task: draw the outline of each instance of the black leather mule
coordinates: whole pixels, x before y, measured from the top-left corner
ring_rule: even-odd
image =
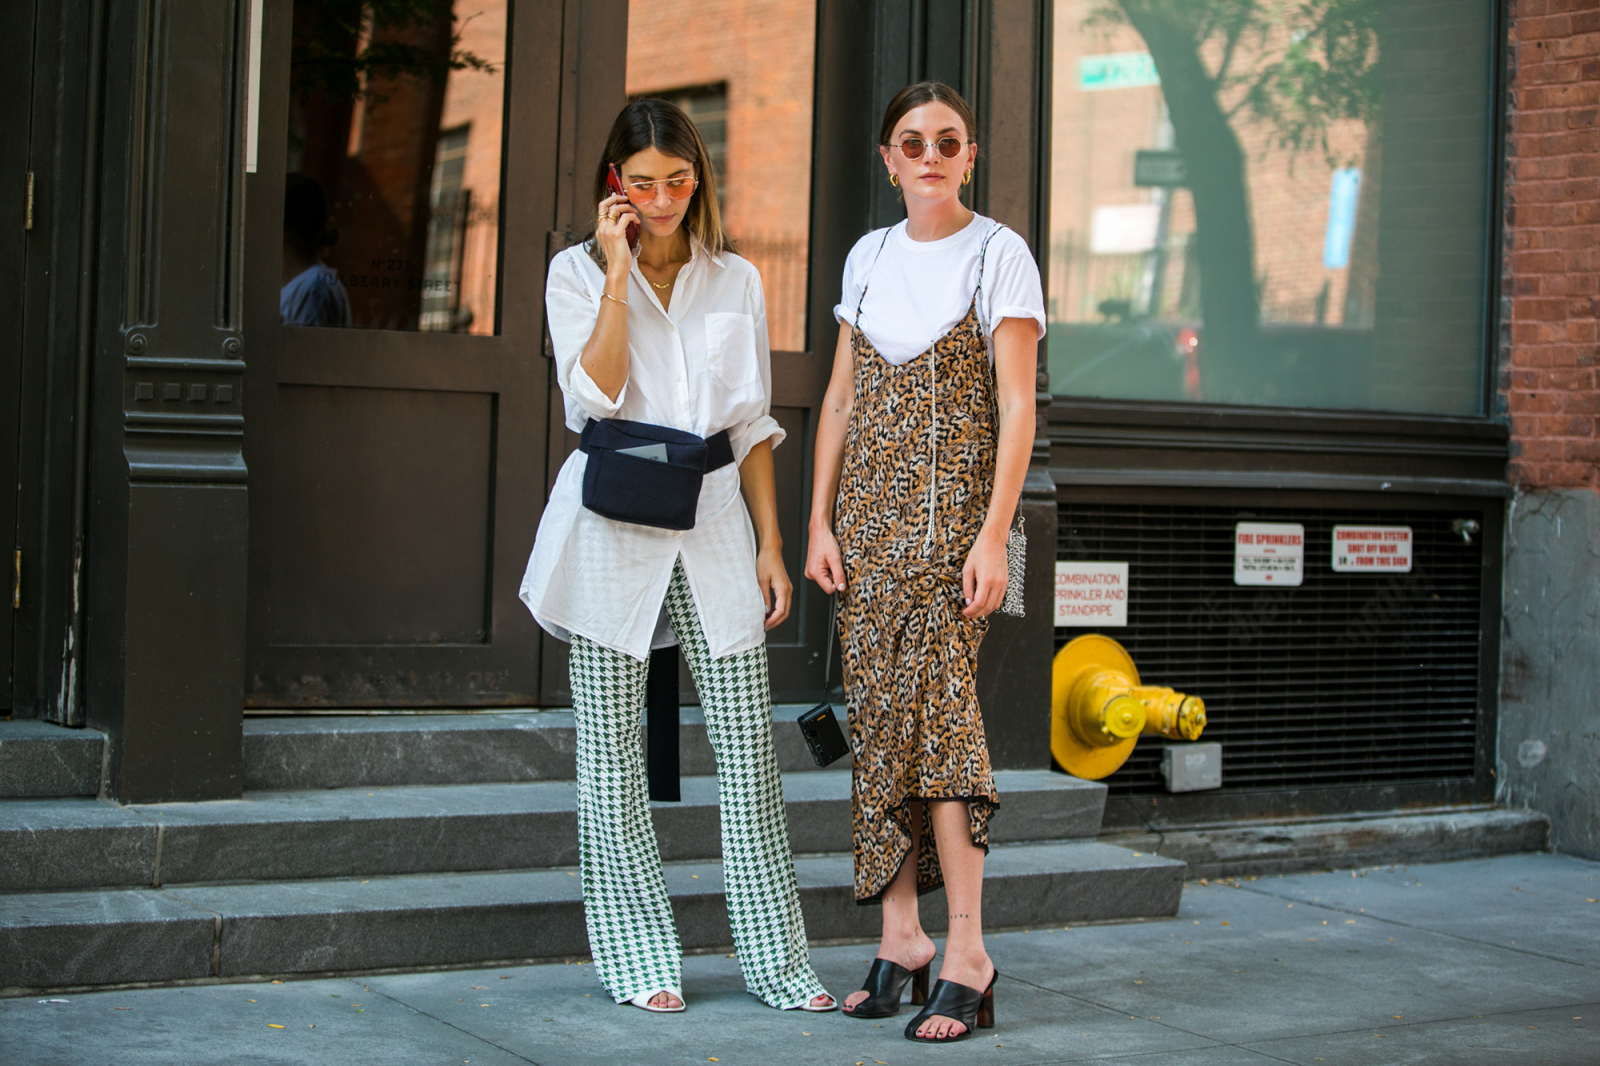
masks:
[[[931,995],[923,1008],[907,1025],[904,1034],[908,1040],[933,1043],[954,1042],[966,1039],[977,1029],[994,1027],[993,989],[999,974],[995,971],[986,989],[981,990],[942,979],[935,984]],[[961,1033],[945,1037],[919,1036],[916,1031],[926,1020],[936,1015],[950,1018],[963,1024],[966,1028]]]
[[[873,1019],[893,1016],[900,1011],[902,993],[908,980],[912,981],[912,1004],[921,1006],[927,999],[930,961],[914,972],[882,957],[874,959],[862,989],[870,994],[853,1008],[841,1011],[848,1016]]]

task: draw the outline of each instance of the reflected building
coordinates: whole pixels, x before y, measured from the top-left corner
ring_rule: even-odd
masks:
[[[809,245],[815,0],[783,0],[755,5],[736,0],[635,0],[630,4],[626,83],[628,96],[661,96],[680,104],[696,123],[718,167],[724,224],[740,250],[761,272],[767,304],[771,345],[776,350],[799,351],[806,349],[807,258]],[[836,287],[838,279],[818,279]]]
[[[496,326],[500,172],[506,59],[507,0],[421,0],[387,22],[367,10],[355,33],[341,17],[344,9],[302,0],[294,8],[288,162],[328,189],[332,220],[341,238],[324,256],[348,291],[353,325],[366,328],[495,334]]]
[[[1353,4],[1340,11],[1347,20],[1322,35],[1309,35],[1308,8],[1282,0],[1246,4],[1231,36],[1225,19],[1205,20],[1213,5],[1138,5],[1111,0],[1058,0],[1055,12],[1049,291],[1051,386],[1058,395],[1473,414],[1479,410],[1484,270],[1462,276],[1463,243],[1487,239],[1481,207],[1490,180],[1483,140],[1462,134],[1487,120],[1492,100],[1488,27],[1475,7]],[[1429,306],[1426,333],[1411,325],[1422,305]]]

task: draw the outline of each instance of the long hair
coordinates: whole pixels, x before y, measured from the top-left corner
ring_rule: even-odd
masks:
[[[966,128],[968,141],[978,141],[977,124],[971,107],[957,91],[944,83],[933,81],[924,81],[907,86],[898,92],[888,104],[880,128],[879,145],[889,146],[896,126],[902,117],[911,110],[929,103],[936,102],[945,104],[954,110]]]
[[[617,115],[595,172],[594,199],[597,204],[610,194],[607,181],[609,166],[616,165],[620,169],[625,161],[640,151],[653,148],[668,156],[685,160],[694,168],[698,184],[682,223],[710,254],[735,250],[733,242],[724,231],[718,206],[717,177],[712,161],[697,128],[682,109],[669,101],[657,98],[641,98],[630,103]],[[605,257],[591,231],[586,247],[588,254],[604,271]]]

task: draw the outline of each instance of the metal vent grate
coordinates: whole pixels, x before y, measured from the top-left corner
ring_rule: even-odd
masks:
[[[1127,648],[1146,683],[1169,685],[1205,699],[1209,721],[1203,739],[1223,743],[1224,789],[1349,786],[1473,776],[1478,713],[1482,545],[1465,543],[1450,527],[1458,511],[1254,508],[1065,503],[1060,508],[1058,559],[1129,562],[1128,628],[1105,630]],[[1240,520],[1300,522],[1306,530],[1305,577],[1299,588],[1244,588],[1233,585],[1233,525]],[[1407,525],[1413,529],[1414,561],[1410,574],[1337,574],[1330,569],[1331,529],[1336,524]],[[1159,738],[1146,738],[1107,783],[1113,795],[1163,792]],[[1056,647],[1090,629],[1057,629]]]

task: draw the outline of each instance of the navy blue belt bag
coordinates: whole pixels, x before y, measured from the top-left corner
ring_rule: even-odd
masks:
[[[590,420],[586,423],[580,438],[580,448],[588,457],[582,485],[582,504],[591,511],[613,520],[672,530],[689,530],[695,526],[698,499],[704,474],[731,464],[734,458],[726,429],[704,439],[686,431],[624,419]]]

